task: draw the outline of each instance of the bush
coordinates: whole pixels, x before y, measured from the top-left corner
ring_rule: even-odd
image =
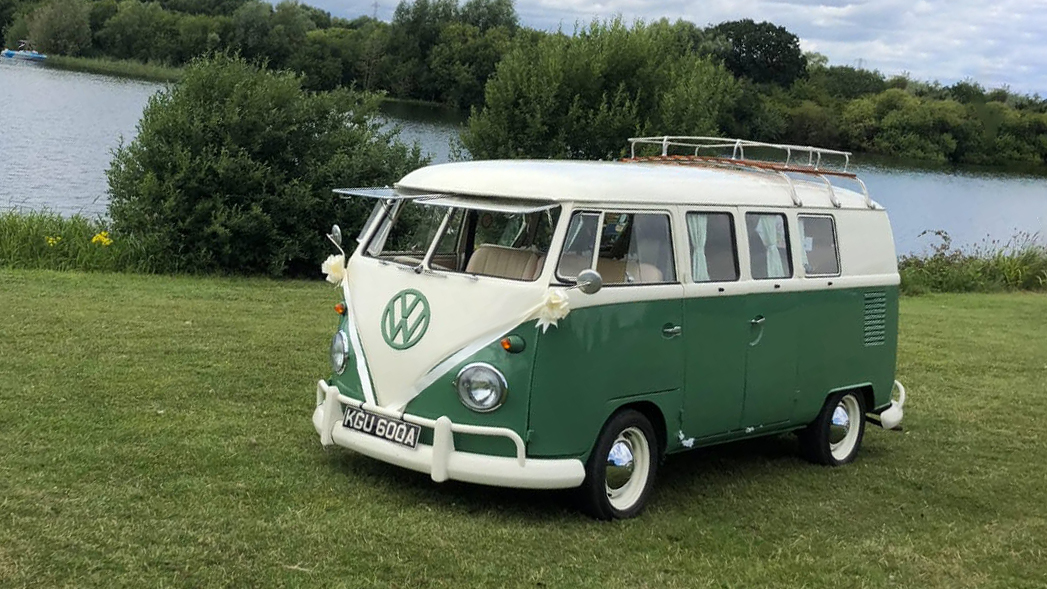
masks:
[[[335,220],[349,227],[360,223],[369,211],[368,203],[342,200],[330,191],[335,187],[385,185],[424,163],[417,148],[408,148],[380,129],[376,116],[379,97],[345,90],[313,94],[302,90],[300,77],[256,68],[242,59],[220,56],[191,63],[179,84],[150,98],[133,142],[118,149],[108,173],[110,192],[109,215],[116,233],[139,240],[147,254],[158,257],[162,271],[253,273],[289,276],[317,275],[320,261],[330,252],[322,234]]]

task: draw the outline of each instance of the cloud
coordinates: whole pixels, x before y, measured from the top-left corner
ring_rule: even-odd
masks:
[[[542,29],[572,31],[576,24],[620,14],[627,19],[683,18],[702,26],[742,18],[773,22],[800,36],[802,49],[827,54],[831,64],[858,65],[890,75],[906,72],[916,79],[941,81],[944,85],[970,78],[990,88],[1005,85],[1018,92],[1047,94],[1047,0],[876,0],[758,0],[742,3],[732,0],[517,0],[516,8],[524,25]],[[308,0],[338,16],[353,18],[374,12],[374,5],[361,0]],[[378,18],[390,19],[396,4],[391,0],[379,0]]]

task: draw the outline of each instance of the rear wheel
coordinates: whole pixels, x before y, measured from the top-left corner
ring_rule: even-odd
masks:
[[[640,412],[628,409],[616,414],[605,424],[586,466],[586,477],[580,490],[584,508],[594,517],[605,520],[630,518],[638,515],[643,509],[654,481],[658,459],[658,445],[651,422]]]
[[[800,445],[804,457],[812,462],[833,466],[838,466],[852,462],[858,453],[864,433],[865,423],[865,405],[863,396],[857,391],[843,391],[830,396],[815,420],[799,433]]]

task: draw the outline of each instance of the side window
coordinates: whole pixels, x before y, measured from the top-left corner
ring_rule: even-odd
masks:
[[[591,267],[594,254],[599,214],[577,212],[572,215],[567,231],[564,247],[555,273],[560,279],[574,280],[580,271]]]
[[[800,234],[802,261],[807,275],[835,275],[840,273],[838,251],[833,218],[829,216],[807,216],[802,215],[798,216]]]
[[[688,234],[691,250],[691,273],[693,282],[712,282],[735,281],[739,279],[738,261],[735,232],[732,215],[728,213],[692,213],[686,215]]]
[[[787,278],[793,276],[789,247],[789,238],[785,215],[766,213],[746,213],[746,224],[750,255],[750,267],[754,279],[770,279]]]
[[[605,284],[645,284],[676,282],[669,216],[663,213],[636,213],[606,212],[600,234],[600,244],[596,270],[600,273]]]

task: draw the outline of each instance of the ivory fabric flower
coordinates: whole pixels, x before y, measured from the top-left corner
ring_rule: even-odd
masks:
[[[343,255],[331,255],[322,263],[322,270],[326,275],[326,280],[333,284],[340,284],[345,276],[345,261]]]
[[[537,324],[545,334],[549,326],[557,326],[558,321],[566,317],[569,312],[569,300],[567,292],[561,288],[552,288],[547,291],[544,301],[537,311],[538,320]]]

